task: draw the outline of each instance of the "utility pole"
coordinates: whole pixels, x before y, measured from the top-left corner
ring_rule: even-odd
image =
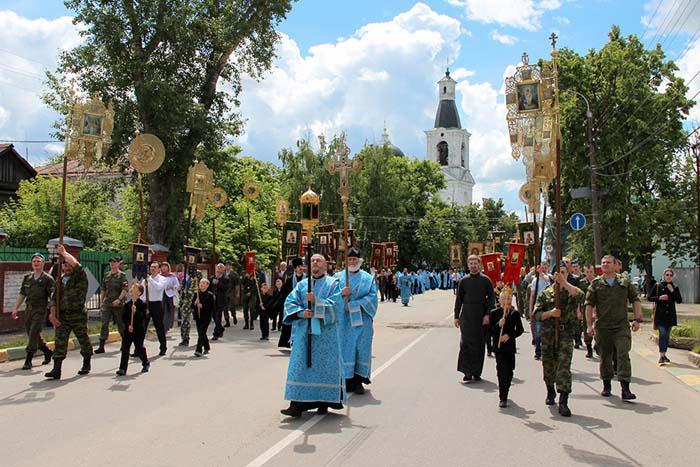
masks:
[[[591,193],[592,217],[594,244],[594,258],[595,264],[599,264],[602,258],[602,250],[598,198],[595,148],[593,143],[592,130],[592,119],[593,115],[589,107],[586,114],[587,118],[587,132],[591,178]]]
[[[697,213],[697,221],[696,256],[696,267],[700,267],[700,140],[696,140],[695,144],[692,146],[692,150],[694,157],[695,161],[695,165],[694,169],[696,177],[696,191]]]

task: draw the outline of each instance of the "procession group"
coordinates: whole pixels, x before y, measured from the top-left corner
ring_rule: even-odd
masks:
[[[189,346],[191,319],[196,323],[197,339],[195,358],[211,352],[208,334],[209,323],[214,322],[213,341],[223,337],[225,328],[237,323],[236,304],[242,304],[245,330],[253,330],[258,320],[262,341],[269,340],[270,326],[280,331],[278,346],[291,349],[284,395],[291,404],[280,412],[294,418],[313,408],[319,413],[342,408],[349,393],[364,394],[364,384],[370,384],[374,319],[379,301],[400,299],[406,307],[412,295],[435,289],[451,289],[455,292],[454,323],[461,333],[457,370],[463,374],[463,385],[480,381],[486,354],[495,356],[501,407],[506,407],[515,367],[516,339],[524,332],[521,315],[530,320],[536,359],[542,361],[547,405],[553,405],[559,392],[558,413],[569,417],[568,397],[571,392],[571,364],[574,346],[585,344],[590,359],[594,348],[600,357],[601,396],[611,397],[611,380],[617,375],[623,401],[637,398],[631,391],[631,331],[637,331],[643,316],[637,290],[615,257],[608,255],[601,260],[602,275],[596,275],[593,265],[585,265],[581,276],[579,263],[566,258],[552,274],[546,261],[528,271],[522,268],[516,284],[493,283],[482,271],[481,258],[470,255],[466,274],[458,270],[403,272],[363,270],[360,250],[354,247],[349,250],[346,269],[337,273],[322,254],[307,257],[307,265],[299,256],[289,263],[282,262],[268,284],[265,275],[258,269],[240,278],[229,263],[216,265],[215,272],[210,278],[171,272],[169,263],[151,263],[149,277],[129,284],[118,257],[112,258],[101,287],[102,325],[99,344],[94,353],[104,353],[110,323],[116,322],[122,343],[118,377],[126,374],[131,356],[140,358],[143,373],[151,368],[143,341],[152,319],[162,355],[167,351],[166,333],[178,322],[182,339],[179,346]],[[71,331],[78,339],[83,362],[78,374],[85,375],[91,371],[92,346],[87,331],[86,294],[88,286],[87,275],[79,261],[60,244],[56,250],[63,259],[60,289],[45,268],[45,258],[37,252],[32,258],[32,272],[25,276],[12,314],[17,318],[21,304],[26,302],[25,320],[28,339],[24,369],[31,369],[35,352],[42,351],[45,365],[53,361],[53,369],[44,375],[51,379],[60,379]],[[660,362],[668,361],[665,354],[671,327],[675,325],[675,303],[681,303],[680,291],[673,283],[673,271],[669,269],[648,299],[656,303],[654,322],[660,330]],[[41,336],[47,310],[56,335],[53,352]],[[634,319],[630,325],[626,304],[632,304]],[[510,285],[515,285],[515,301],[510,292]]]

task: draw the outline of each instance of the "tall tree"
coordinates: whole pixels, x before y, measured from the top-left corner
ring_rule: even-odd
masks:
[[[179,245],[186,220],[183,214],[187,199],[184,188],[187,170],[194,158],[196,148],[201,144],[210,150],[204,152],[202,158],[219,154],[213,149],[221,147],[225,137],[240,134],[243,128],[242,116],[235,111],[245,75],[258,79],[270,68],[279,36],[275,28],[291,9],[292,0],[66,0],[66,7],[76,12],[74,22],[81,32],[84,43],[62,54],[57,75],[49,77],[52,91],[45,100],[58,109],[65,110],[66,78],[75,76],[84,90],[114,104],[116,126],[107,163],[117,163],[136,130],[156,134],[165,144],[166,160],[160,169],[147,177],[149,194],[147,240],[173,246]]]
[[[659,44],[649,51],[635,35],[623,37],[618,26],[613,26],[609,34],[609,42],[599,50],[590,50],[584,57],[566,48],[560,52],[560,86],[562,90],[562,131],[563,137],[562,160],[564,220],[576,211],[590,213],[590,199],[570,199],[569,189],[590,185],[590,168],[586,135],[586,107],[584,101],[571,90],[588,97],[593,115],[593,130],[597,161],[603,251],[617,255],[625,262],[639,264],[650,274],[652,255],[661,247],[660,236],[675,220],[673,216],[659,216],[664,207],[674,203],[678,196],[671,178],[679,150],[687,144],[682,124],[694,102],[686,97],[687,88],[682,78],[676,76],[677,66],[667,59]],[[588,260],[593,260],[591,229],[569,234],[570,249]]]

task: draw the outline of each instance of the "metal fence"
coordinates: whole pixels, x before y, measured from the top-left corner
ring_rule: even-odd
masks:
[[[80,260],[82,266],[91,272],[100,284],[105,273],[109,267],[109,259],[115,255],[121,257],[124,262],[123,270],[128,271],[131,266],[131,255],[124,252],[82,250]],[[5,247],[0,249],[0,261],[11,262],[30,262],[33,254],[37,252],[42,254],[48,258],[48,252],[46,248],[13,248]],[[88,299],[86,303],[88,310],[99,310],[101,306],[99,292],[98,292]]]

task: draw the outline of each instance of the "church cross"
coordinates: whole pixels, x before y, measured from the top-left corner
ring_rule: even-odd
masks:
[[[359,160],[352,160],[348,157],[349,153],[349,149],[343,140],[341,141],[339,147],[336,149],[335,154],[329,161],[328,166],[328,170],[330,174],[339,173],[340,177],[340,186],[338,190],[344,203],[348,201],[350,193],[349,176],[350,171],[359,169],[360,165]]]
[[[549,37],[553,49],[556,50],[556,43],[558,38],[557,34],[553,32]]]

